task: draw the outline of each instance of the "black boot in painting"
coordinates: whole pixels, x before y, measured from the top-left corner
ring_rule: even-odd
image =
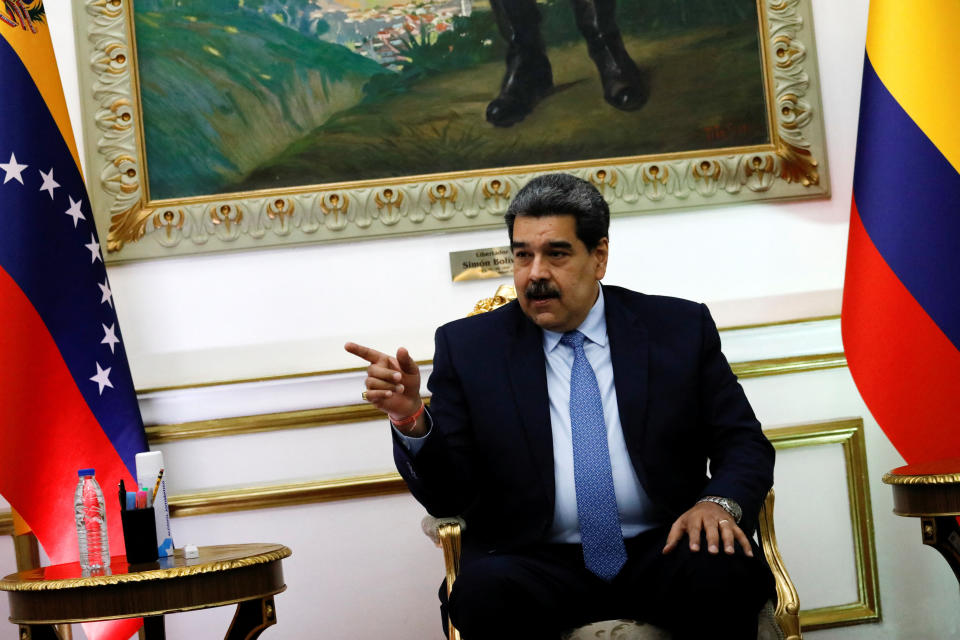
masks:
[[[616,0],[572,0],[576,21],[587,43],[590,56],[596,65],[602,82],[605,100],[613,106],[621,110],[630,111],[638,109],[645,104],[649,95],[648,84],[644,73],[639,69],[626,50],[615,18]]]
[[[552,90],[553,85],[552,72],[540,30],[540,16],[535,0],[489,0],[500,31],[508,45],[505,72],[498,97],[489,103],[486,110],[486,119],[495,126],[508,127],[524,119],[533,109],[536,104]]]

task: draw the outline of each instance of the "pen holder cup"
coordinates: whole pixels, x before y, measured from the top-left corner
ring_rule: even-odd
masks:
[[[158,548],[154,507],[121,511],[122,526],[127,560],[128,564],[138,564],[156,561],[158,557]]]

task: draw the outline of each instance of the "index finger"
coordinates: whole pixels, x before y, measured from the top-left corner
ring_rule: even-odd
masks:
[[[373,364],[381,363],[389,357],[386,354],[362,345],[351,342],[347,342],[344,346],[346,351],[363,359]]]

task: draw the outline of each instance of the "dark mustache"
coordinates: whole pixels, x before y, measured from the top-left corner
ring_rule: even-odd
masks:
[[[560,294],[559,290],[553,287],[545,280],[533,281],[525,290],[526,297],[530,299],[542,299],[559,298]]]

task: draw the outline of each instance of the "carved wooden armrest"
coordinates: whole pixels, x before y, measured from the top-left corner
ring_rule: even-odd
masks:
[[[759,525],[760,537],[764,555],[774,575],[777,597],[775,615],[780,627],[786,635],[787,640],[801,640],[801,634],[799,614],[800,606],[798,593],[790,578],[777,545],[773,515],[775,495],[772,488],[766,498],[759,514]]]
[[[421,525],[424,532],[434,543],[442,549],[446,573],[447,596],[449,597],[454,582],[459,572],[461,547],[461,533],[466,527],[464,520],[458,517],[437,518],[429,515],[423,518]],[[448,620],[449,640],[460,640],[459,631]]]

